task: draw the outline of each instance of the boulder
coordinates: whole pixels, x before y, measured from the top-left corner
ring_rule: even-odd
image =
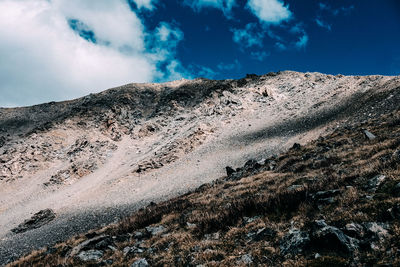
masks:
[[[297,150],[301,149],[301,145],[297,143],[294,143],[291,149],[293,150]]]
[[[297,229],[291,229],[283,238],[280,243],[280,251],[282,255],[288,255],[286,254],[294,255],[298,254],[298,253],[303,251],[308,246],[310,242],[310,238],[308,233],[301,231]]]
[[[246,255],[242,255],[238,261],[238,263],[244,264],[247,265],[252,265],[253,263],[253,258],[251,254],[244,254]]]
[[[316,230],[313,231],[311,237],[312,246],[320,250],[324,250],[336,252],[336,251],[341,252],[345,254],[352,254],[358,247],[358,240],[357,240],[346,235],[340,230],[333,226],[326,225],[326,223],[322,224],[316,221]]]
[[[81,251],[97,250],[101,250],[112,249],[114,244],[111,237],[107,235],[100,235],[84,241],[76,246],[71,250],[70,257],[74,257],[76,255],[80,254]]]
[[[365,130],[363,131],[366,137],[370,140],[374,140],[376,137],[376,136],[367,130]]]
[[[146,259],[144,258],[140,258],[130,265],[130,267],[146,267],[150,266]]]
[[[364,235],[364,229],[362,225],[355,223],[347,223],[344,228],[344,232],[349,236],[355,238],[362,238]]]
[[[102,251],[98,250],[89,250],[87,251],[83,251],[79,253],[77,257],[81,260],[85,262],[92,261],[97,261],[101,259],[102,258],[104,253]]]
[[[228,166],[226,166],[226,170],[227,176],[231,176],[234,172],[235,174],[235,171],[232,167]]]
[[[145,228],[147,232],[153,236],[158,235],[167,231],[167,230],[164,226],[160,225],[156,226],[149,226]]]
[[[363,224],[366,230],[367,234],[368,234],[373,237],[374,240],[381,242],[385,241],[389,236],[389,234],[387,230],[388,226],[389,225],[381,223],[373,222],[368,222]]]

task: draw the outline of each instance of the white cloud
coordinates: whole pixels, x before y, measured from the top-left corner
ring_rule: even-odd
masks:
[[[133,0],[133,1],[139,9],[145,8],[143,9],[153,10],[155,8],[154,3],[158,1],[152,0]]]
[[[258,17],[258,19],[264,23],[271,24],[278,24],[291,18],[292,14],[290,10],[288,5],[285,6],[281,0],[249,0],[246,5],[254,15]]]
[[[244,29],[230,29],[233,33],[233,41],[237,43],[242,47],[247,48],[251,47],[256,46],[262,47],[262,41],[264,36],[263,31],[262,31],[258,29],[256,24],[254,23],[250,23],[246,25]]]
[[[236,4],[236,0],[184,0],[184,4],[189,6],[196,11],[200,11],[204,8],[216,8],[221,10],[224,14],[226,16],[229,18],[231,17],[231,13],[232,9]]]
[[[157,34],[158,43],[152,45],[152,50],[148,49],[146,28],[136,14],[132,12],[126,1],[120,0],[98,0],[94,1],[88,0],[77,1],[61,0],[56,1],[38,0],[1,0],[0,5],[0,106],[28,105],[46,101],[61,100],[82,96],[89,93],[132,82],[149,82],[159,78],[169,79],[168,74],[161,74],[157,68],[161,61],[169,61],[169,74],[177,76],[179,62],[171,63],[175,48],[164,44],[170,40],[175,40],[174,46],[184,37],[177,28],[173,28],[166,24],[161,24],[153,34]],[[81,37],[78,31],[91,31],[94,35],[93,40],[87,40]],[[81,23],[75,32],[69,25],[68,19],[73,19]],[[140,1],[144,7],[152,1]],[[153,54],[163,50],[163,56]]]
[[[295,44],[295,47],[299,48],[297,49],[305,48],[307,46],[309,38],[307,34],[304,32],[303,34]]]
[[[330,31],[331,31],[331,25],[325,22],[321,19],[320,18],[316,18],[315,21],[317,25]]]

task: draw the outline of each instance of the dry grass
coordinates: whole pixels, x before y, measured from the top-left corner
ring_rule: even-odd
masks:
[[[116,252],[108,250],[103,259],[110,259],[115,266],[125,266],[142,257],[146,258],[152,266],[195,266],[199,264],[210,266],[246,266],[241,257],[246,254],[250,254],[254,265],[273,266],[344,266],[356,262],[361,265],[387,264],[400,265],[400,201],[394,189],[395,185],[400,182],[400,158],[394,157],[394,152],[400,149],[400,112],[398,111],[359,125],[338,129],[328,136],[297,149],[292,149],[276,159],[277,165],[275,171],[268,171],[266,166],[261,166],[255,175],[246,176],[234,181],[223,179],[202,186],[195,191],[163,203],[151,205],[116,224],[98,231],[115,237]],[[291,257],[286,257],[280,254],[279,243],[286,232],[293,226],[302,229],[308,229],[313,220],[324,218],[328,224],[340,228],[348,223],[383,222],[390,224],[389,237],[382,244],[379,250],[360,249],[358,259],[349,258],[332,251],[323,252],[320,258],[314,259],[315,250],[310,250]],[[81,236],[58,245],[54,248],[35,252],[15,262],[11,266],[69,266],[84,265],[76,258],[66,256],[66,252],[87,237]],[[331,189],[340,189],[341,193],[334,198],[334,203],[321,204],[312,198],[313,193]],[[159,224],[167,228],[167,232],[157,236],[146,236],[140,239],[134,236],[135,231],[145,232],[143,227]],[[379,174],[384,174],[386,179],[375,192],[369,192],[365,187],[371,178]],[[121,252],[127,246],[137,246],[139,241],[144,251],[127,257]],[[256,240],[250,236],[262,228],[269,229],[271,233]],[[374,140],[367,140],[362,131],[365,127],[378,137]],[[127,234],[131,235],[127,240],[119,242],[119,237]],[[394,210],[398,209],[399,214],[394,216],[390,213],[390,209]],[[293,185],[301,186],[292,190],[287,189]]]

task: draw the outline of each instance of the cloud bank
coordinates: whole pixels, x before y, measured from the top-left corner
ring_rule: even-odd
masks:
[[[289,9],[288,5],[285,6],[283,2],[279,0],[249,0],[247,4],[247,9],[248,7],[257,18],[261,21],[268,24],[278,24],[282,22],[290,19],[292,15],[291,11]]]
[[[169,74],[174,78],[180,76],[177,69],[181,63],[168,60],[173,57],[175,47],[166,44],[173,39],[175,45],[183,38],[183,34],[177,28],[162,22],[150,37],[140,18],[131,9],[127,1],[119,0],[86,0],[78,1],[60,0],[56,1],[36,0],[1,0],[0,5],[0,81],[0,106],[28,105],[48,101],[70,99],[131,82],[147,82],[155,80],[167,80]],[[152,10],[154,1],[148,0],[135,0],[138,8]],[[163,74],[157,67],[164,61],[169,61],[167,74]],[[149,50],[148,39],[152,41],[152,46]]]

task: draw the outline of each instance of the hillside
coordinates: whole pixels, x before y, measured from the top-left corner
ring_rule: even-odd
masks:
[[[118,223],[73,238],[65,242],[32,254],[9,266],[27,266],[46,263],[50,265],[74,266],[90,264],[124,266],[191,266],[370,266],[399,266],[400,260],[400,109],[380,117],[352,126],[341,128],[304,146],[296,144],[287,152],[258,162],[250,160],[241,168],[235,170],[227,168],[229,175],[201,187],[184,195],[159,204],[150,205]]]
[[[48,251],[28,260],[51,261],[70,255],[65,261],[75,265],[79,259],[67,248],[91,237],[108,244],[99,261],[110,259],[116,264],[122,260],[123,250],[144,238],[146,246],[140,253],[129,253],[129,262],[142,255],[152,264],[188,264],[189,251],[206,239],[210,246],[210,258],[190,260],[190,265],[213,260],[230,266],[242,251],[250,254],[254,262],[264,263],[254,250],[259,242],[270,242],[273,255],[280,255],[279,243],[292,220],[292,228],[308,231],[317,216],[315,207],[309,203],[309,195],[320,191],[336,189],[334,202],[326,206],[326,223],[342,230],[343,226],[329,219],[333,208],[347,198],[345,184],[356,172],[371,179],[365,160],[382,150],[393,154],[398,145],[398,113],[400,98],[400,78],[383,76],[335,76],[316,73],[301,73],[287,71],[259,76],[249,75],[242,79],[217,81],[202,79],[184,80],[162,84],[131,84],[66,102],[42,104],[38,106],[0,110],[0,264],[8,263],[33,250],[48,246]],[[159,203],[142,210],[131,218],[85,237],[76,238],[54,248],[55,243],[64,241],[77,234],[115,222],[152,202]],[[248,234],[262,224],[276,232],[270,240],[246,241],[241,233]],[[230,165],[235,169],[251,160],[269,159],[260,166],[248,163],[256,176],[234,171],[227,179],[225,167]],[[338,139],[355,140],[323,151],[314,141],[321,135],[334,140]],[[151,238],[152,227],[146,230],[142,228],[160,222],[164,226],[157,228],[167,236]],[[397,165],[393,163],[387,170],[385,181],[396,181]],[[361,127],[367,128],[378,137],[372,141],[365,140]],[[382,222],[369,213],[363,222]],[[307,144],[284,154],[294,143]],[[190,194],[179,197],[203,184],[208,184]],[[356,191],[354,201],[362,200],[362,187],[359,195]],[[363,182],[356,179],[351,184],[355,189]],[[130,236],[140,230],[143,237]],[[74,252],[78,255],[92,245]],[[344,164],[349,173],[339,171]],[[243,216],[251,218],[249,223],[244,222]],[[311,154],[307,159],[298,160],[306,154]],[[283,262],[278,256],[272,263]],[[107,237],[97,237],[104,230]],[[319,180],[308,184],[308,178]],[[229,232],[237,227],[237,235]],[[304,263],[305,257],[299,258],[299,263]],[[294,184],[294,190],[286,189]],[[391,202],[394,196],[387,194]],[[353,156],[361,159],[352,161]]]

